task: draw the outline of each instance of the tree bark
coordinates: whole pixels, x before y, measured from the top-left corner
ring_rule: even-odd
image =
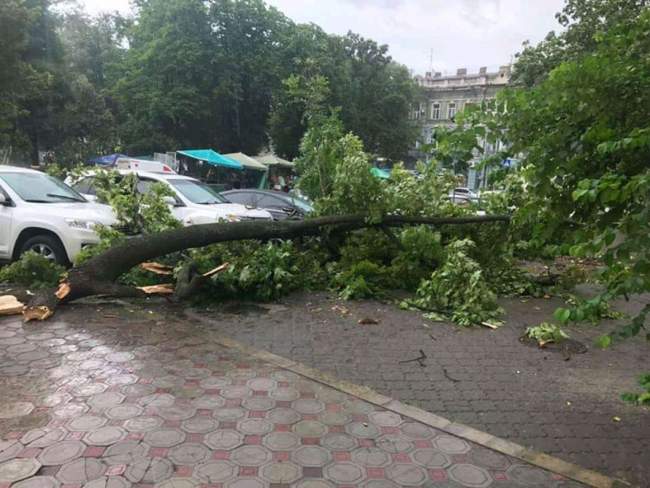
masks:
[[[25,320],[47,318],[52,315],[59,304],[94,295],[143,296],[143,292],[134,288],[115,284],[116,279],[138,264],[181,250],[203,247],[215,243],[244,240],[290,239],[302,236],[318,235],[325,228],[352,230],[371,227],[394,227],[419,224],[440,226],[509,222],[509,216],[434,217],[386,216],[378,221],[369,221],[365,215],[345,215],[313,218],[301,221],[251,221],[197,225],[136,237],[119,244],[69,271],[66,281],[56,290],[49,289],[38,292],[30,301],[24,313]]]

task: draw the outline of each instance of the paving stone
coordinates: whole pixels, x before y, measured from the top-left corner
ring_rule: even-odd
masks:
[[[128,404],[124,403],[110,408],[105,411],[105,415],[114,420],[127,420],[138,416],[142,414],[143,408],[137,405],[133,404]]]
[[[325,405],[321,400],[306,398],[308,399],[301,399],[295,400],[292,404],[292,408],[301,413],[306,414],[317,414],[325,410]]]
[[[465,441],[459,438],[452,436],[443,434],[436,437],[432,442],[434,447],[447,454],[462,454],[467,453],[470,449],[470,445]]]
[[[501,454],[494,451],[477,446],[473,446],[469,454],[471,461],[476,464],[489,469],[505,471],[510,466],[510,462],[507,456]]]
[[[296,450],[292,454],[292,458],[297,465],[312,467],[323,467],[331,460],[331,456],[327,449],[317,446],[303,446]]]
[[[236,431],[232,430],[217,430],[217,431],[207,434],[204,439],[204,443],[209,447],[216,450],[230,450],[235,448],[242,444],[243,440],[243,435]]]
[[[349,462],[335,462],[325,467],[323,471],[325,476],[332,481],[339,484],[351,484],[361,481],[364,476],[364,470],[359,466]]]
[[[300,396],[300,392],[294,388],[290,387],[277,387],[279,388],[272,389],[269,394],[274,399],[282,401],[290,401],[297,400]]]
[[[291,432],[273,432],[265,435],[262,441],[265,446],[271,450],[286,451],[297,447],[300,443],[300,438],[295,434]]]
[[[333,450],[352,450],[358,446],[357,440],[353,437],[347,434],[339,433],[330,433],[321,438],[321,444]]]
[[[49,429],[51,428],[45,428],[31,431],[24,436],[22,440],[23,442],[27,442],[25,445],[30,448],[44,448],[49,446],[64,439],[67,434],[67,431],[61,428]],[[0,462],[2,459],[2,455],[0,452]]]
[[[246,412],[243,408],[237,407],[225,407],[221,408],[214,409],[213,416],[220,421],[232,421],[237,420],[242,418],[246,416]]]
[[[210,451],[202,445],[197,443],[184,443],[169,450],[169,459],[174,463],[178,465],[193,465],[207,460],[210,455]]]
[[[408,422],[401,425],[400,429],[405,435],[414,439],[430,439],[435,435],[435,431],[431,428],[423,424],[416,422]]]
[[[241,398],[243,399],[251,394],[251,390],[247,386],[239,385],[230,385],[232,386],[227,386],[222,389],[220,393],[224,398],[230,399]]]
[[[230,459],[235,463],[241,466],[260,466],[270,461],[272,456],[270,451],[265,448],[266,447],[255,445],[247,445],[236,448],[232,453]]]
[[[359,465],[369,467],[383,467],[390,463],[391,459],[388,453],[376,447],[362,447],[354,450],[352,453],[352,460]]]
[[[226,488],[266,488],[266,484],[260,480],[256,478],[240,478],[225,484]]]
[[[32,458],[20,458],[18,459],[14,459],[0,464],[0,482],[15,482],[32,476],[41,468],[41,463]]]
[[[34,410],[34,405],[30,402],[11,402],[0,405],[0,419],[7,419],[25,416],[30,414]]]
[[[327,426],[326,426],[320,422],[312,420],[303,420],[293,425],[292,430],[298,435],[302,437],[319,437],[324,436],[327,431]]]
[[[274,390],[277,386],[277,382],[270,378],[255,378],[247,381],[247,386],[251,389],[255,391],[267,391]]]
[[[160,417],[146,416],[142,416],[127,420],[124,424],[125,429],[130,432],[145,432],[150,431],[156,429],[162,425],[164,421]]]
[[[171,478],[162,482],[156,484],[154,488],[196,488],[199,484],[197,480],[186,478]]]
[[[130,481],[134,483],[143,483],[147,484],[156,483],[167,479],[171,477],[174,471],[172,463],[168,460],[163,458],[142,458],[127,467],[125,473],[125,477]]]
[[[351,421],[351,416],[342,412],[324,412],[319,415],[319,420],[323,423],[327,425],[344,425]]]
[[[333,488],[332,484],[324,480],[318,480],[304,480],[299,482],[296,486],[296,488]]]
[[[0,462],[2,462],[15,458],[24,448],[23,444],[17,440],[13,439],[4,441],[0,440]]]
[[[225,399],[217,395],[204,395],[192,400],[192,405],[198,409],[214,409],[218,407],[222,407],[225,403]]]
[[[268,433],[273,430],[273,424],[266,419],[250,418],[240,421],[238,424],[238,430],[248,435],[263,435]]]
[[[259,411],[267,411],[272,409],[276,406],[276,401],[272,398],[261,396],[254,396],[243,399],[242,406],[250,410]]]
[[[273,483],[291,484],[301,477],[301,468],[290,462],[278,462],[269,464],[268,464],[261,469],[261,477]]]
[[[162,428],[156,430],[147,432],[144,437],[144,441],[149,445],[153,447],[169,448],[180,444],[184,441],[186,436],[185,433],[178,429],[170,428]]]
[[[358,438],[367,439],[373,439],[378,437],[382,434],[379,428],[374,425],[369,423],[357,422],[353,422],[345,425],[346,432]]]
[[[386,468],[386,475],[387,477],[401,486],[420,486],[427,478],[426,473],[423,469],[412,464],[401,464],[392,464]]]
[[[57,442],[47,447],[39,454],[38,459],[42,465],[46,466],[61,465],[71,461],[81,456],[81,454],[86,450],[86,445],[79,441],[75,440],[65,440],[63,441]]]
[[[116,363],[126,362],[131,360],[134,359],[134,355],[132,353],[126,352],[114,352],[116,353],[107,354],[105,357],[106,360],[110,362],[118,362]]]
[[[120,476],[111,476],[107,477],[105,476],[96,479],[85,484],[82,488],[131,488],[131,483],[127,480]]]
[[[402,417],[394,412],[386,411],[380,411],[376,412],[371,412],[369,415],[369,420],[375,424],[385,427],[396,427],[400,425],[403,421]]]
[[[400,486],[388,480],[371,480],[361,485],[365,488],[398,488]],[[441,488],[457,488],[453,486],[448,484],[442,484],[440,485],[436,484],[430,486],[438,486]]]
[[[98,478],[102,476],[106,470],[106,466],[101,462],[94,458],[84,457],[64,464],[59,470],[56,476],[63,484],[81,484]]]
[[[448,469],[449,477],[465,486],[473,488],[486,488],[492,484],[493,480],[487,471],[474,465],[466,464],[454,464]]]
[[[275,408],[268,412],[266,418],[272,422],[278,424],[293,424],[301,420],[302,416],[296,411],[290,408],[283,407]]]
[[[407,452],[413,449],[414,447],[412,440],[399,434],[386,434],[377,439],[376,444],[380,449],[390,453],[396,453]]]
[[[107,421],[105,418],[94,415],[83,415],[73,419],[68,422],[67,428],[72,431],[78,431],[82,432],[91,431],[99,428],[105,425]]]
[[[231,462],[223,460],[213,460],[215,461],[210,461],[197,465],[194,470],[194,477],[195,477],[206,483],[222,483],[235,477],[238,472],[238,468]]]
[[[102,393],[107,389],[107,385],[100,383],[91,383],[89,384],[81,385],[77,387],[72,390],[72,394],[75,396],[81,396],[83,397],[96,395]]]
[[[163,418],[167,420],[176,421],[180,421],[188,419],[192,417],[196,414],[196,409],[188,405],[173,405],[168,407],[162,407],[158,408],[158,414]]]
[[[507,469],[508,477],[512,480],[520,483],[525,486],[536,487],[534,488],[546,486],[550,483],[550,477],[549,473],[537,468],[528,465],[516,464]]]
[[[150,384],[135,383],[135,384],[127,385],[123,386],[121,390],[123,394],[129,397],[141,397],[151,395],[155,393],[156,387]]]
[[[131,440],[126,440],[118,442],[107,448],[102,457],[103,462],[109,465],[128,465],[145,456],[148,451],[148,446],[139,441]]]
[[[60,486],[60,482],[54,478],[50,476],[35,476],[30,478],[16,483],[12,485],[12,488],[57,488]]]
[[[175,400],[174,396],[166,393],[155,393],[140,398],[136,401],[141,405],[147,407],[170,407],[174,404]]]
[[[425,449],[417,449],[412,453],[412,457],[415,462],[427,468],[447,468],[451,463],[449,457],[442,453],[436,450],[424,448]]]
[[[201,433],[203,434],[211,432],[218,428],[218,422],[210,417],[198,415],[182,422],[181,427],[183,430],[189,433]]]
[[[92,396],[88,401],[88,405],[95,409],[99,410],[103,410],[117,405],[123,402],[125,398],[124,394],[114,391],[108,391]]]
[[[213,376],[200,380],[199,384],[202,388],[209,389],[219,389],[231,384],[231,379],[223,377],[217,377]]]
[[[120,375],[112,375],[106,379],[106,382],[111,385],[124,385],[133,384],[138,381],[138,376],[131,374],[124,374]]]
[[[125,438],[127,434],[122,428],[111,426],[106,426],[89,432],[84,436],[84,440],[88,445],[99,446],[108,446],[117,442]]]

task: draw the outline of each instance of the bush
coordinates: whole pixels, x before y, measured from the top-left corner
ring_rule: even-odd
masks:
[[[390,271],[386,267],[367,260],[362,260],[353,264],[348,268],[336,274],[333,280],[334,287],[340,290],[340,297],[347,300],[352,299],[359,299],[376,297],[382,295],[386,289],[391,287],[391,282]]]
[[[400,234],[399,238],[402,248],[391,262],[391,272],[394,280],[400,288],[412,291],[416,290],[420,283],[430,275],[444,259],[444,251],[442,246],[440,233],[433,231],[425,225],[403,229]]]
[[[61,266],[33,251],[28,251],[21,256],[19,260],[3,268],[0,268],[0,282],[5,282],[26,287],[30,289],[39,289],[57,286],[66,269]]]
[[[485,281],[480,265],[469,256],[475,245],[471,240],[459,240],[451,243],[447,248],[447,255],[443,266],[432,273],[429,279],[422,281],[416,292],[416,298],[403,302],[403,306],[410,308],[414,307],[429,312],[433,312],[436,317],[442,314],[461,326],[471,326],[495,320],[501,315],[502,311],[496,302],[496,296]]]
[[[625,393],[620,397],[625,401],[637,405],[650,405],[650,373],[645,373],[647,374],[642,374],[639,378],[639,384],[643,390],[646,390],[642,393]]]

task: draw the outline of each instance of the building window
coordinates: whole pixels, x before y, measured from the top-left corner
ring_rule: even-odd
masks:
[[[441,110],[440,103],[433,103],[432,105],[431,114],[431,118],[434,120],[439,120],[441,115]]]
[[[454,118],[456,114],[456,103],[452,102],[448,104],[448,119],[450,119],[450,120]]]

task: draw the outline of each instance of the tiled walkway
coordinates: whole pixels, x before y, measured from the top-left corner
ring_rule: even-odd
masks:
[[[405,486],[495,488],[518,487],[563,488],[584,486],[443,432],[216,343],[202,326],[154,314],[127,318],[116,316],[127,311],[76,307],[60,313],[54,322],[24,325],[17,319],[0,319],[0,486],[21,488],[80,487],[96,488],[157,487],[164,488],[351,487],[383,488]]]

